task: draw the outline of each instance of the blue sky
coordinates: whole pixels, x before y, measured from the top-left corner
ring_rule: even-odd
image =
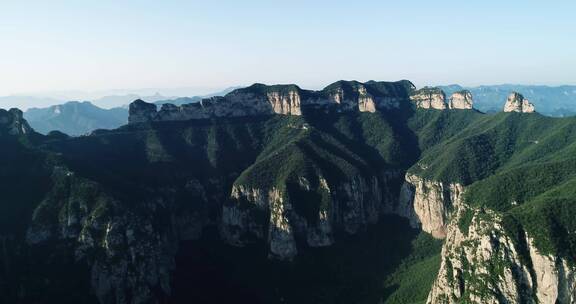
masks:
[[[0,5],[0,95],[47,91],[195,87],[202,89],[244,85],[255,82],[276,83],[296,83],[306,88],[318,88],[338,79],[377,80],[410,79],[420,86],[427,85],[458,83],[468,85],[511,83],[534,84],[576,84],[576,1],[414,1],[151,1],[23,1],[3,1]]]

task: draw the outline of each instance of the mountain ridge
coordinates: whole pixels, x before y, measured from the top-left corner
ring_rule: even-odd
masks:
[[[556,301],[570,304],[574,290],[570,215],[575,213],[571,191],[576,120],[568,118],[549,118],[537,113],[511,113],[485,114],[471,108],[451,110],[445,94],[435,89],[419,89],[401,83],[365,84],[340,82],[323,92],[308,92],[295,87],[251,87],[231,93],[231,101],[223,97],[208,100],[225,105],[240,101],[261,105],[262,112],[241,109],[240,115],[201,116],[193,119],[155,119],[136,121],[112,130],[100,130],[83,137],[66,137],[59,134],[42,135],[34,132],[0,132],[3,143],[0,160],[7,173],[0,176],[1,237],[8,242],[0,256],[13,262],[10,268],[0,268],[1,299],[48,302],[65,299],[75,302],[114,303],[187,302],[186,295],[209,300],[215,288],[233,291],[229,298],[267,302],[314,303],[355,302],[376,303],[441,302]],[[13,110],[3,126],[12,131],[18,111]],[[34,180],[37,187],[25,193],[21,180]],[[140,106],[156,110],[156,105],[142,102]],[[66,298],[62,297],[73,286],[78,287]],[[69,271],[64,275],[55,270],[63,267]],[[249,275],[234,275],[239,268]],[[162,106],[173,112],[179,106]]]

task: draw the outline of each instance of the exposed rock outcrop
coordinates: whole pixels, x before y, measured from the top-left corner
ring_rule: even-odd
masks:
[[[26,242],[31,246],[41,246],[55,241],[68,243],[68,250],[74,253],[77,265],[87,265],[91,291],[101,303],[155,303],[171,294],[172,282],[172,272],[175,266],[174,260],[179,240],[199,238],[198,225],[202,225],[203,219],[190,213],[171,216],[167,208],[171,203],[169,198],[153,197],[139,202],[137,212],[105,191],[97,183],[78,176],[64,167],[55,167],[52,178],[55,186],[42,202],[35,208],[31,224],[26,233]],[[158,224],[159,217],[168,220],[163,224]],[[193,190],[200,191],[197,186]]]
[[[450,109],[472,109],[473,107],[473,97],[470,91],[466,90],[461,90],[463,91],[454,92],[451,96],[449,100],[448,107]]]
[[[524,96],[516,92],[512,92],[508,97],[506,103],[504,107],[504,112],[512,112],[527,113],[531,113],[535,112],[535,108],[533,104],[528,101]]]
[[[451,213],[455,205],[460,204],[463,191],[463,185],[456,183],[446,183],[427,180],[412,174],[407,174],[405,182],[401,189],[400,199],[401,211],[397,214],[407,217],[414,227],[421,227],[422,230],[429,233],[436,238],[445,238]]]
[[[22,135],[30,133],[32,129],[27,122],[23,117],[23,112],[18,109],[14,108],[7,111],[0,108],[0,133],[5,132],[11,135]]]
[[[448,105],[447,106],[445,94],[441,89],[437,88],[426,87],[413,92],[411,93],[410,99],[416,106],[417,108],[428,109],[435,109],[442,110],[447,109]]]
[[[274,113],[286,115],[301,115],[301,99],[298,90],[294,89],[287,92],[280,92],[276,91],[267,93],[267,98],[272,106]]]
[[[458,204],[448,227],[447,237],[442,252],[442,260],[440,270],[428,297],[428,303],[574,303],[576,299],[576,269],[561,258],[542,254],[535,248],[531,239],[526,237],[526,248],[519,248],[506,233],[502,225],[502,217],[491,211],[468,207],[462,204]]]
[[[296,185],[288,185],[282,188],[274,187],[267,189],[238,185],[234,186],[231,194],[232,202],[224,206],[221,231],[223,236],[228,243],[238,246],[242,246],[254,239],[267,239],[270,258],[289,260],[295,257],[298,252],[297,239],[310,247],[322,247],[334,244],[337,230],[350,235],[364,231],[369,225],[377,222],[381,214],[388,213],[395,200],[392,189],[386,187],[387,180],[398,178],[396,174],[384,174],[379,178],[375,176],[367,179],[358,175],[343,183],[331,184],[321,176],[318,176],[318,182],[316,186],[305,177],[300,177]],[[321,201],[300,201],[311,193],[316,199],[321,192],[324,197]],[[258,220],[264,217],[269,221]]]
[[[503,227],[501,215],[493,211],[471,207],[465,204],[462,198],[464,190],[460,184],[426,180],[415,175],[407,174],[400,198],[400,205],[404,206],[399,214],[409,218],[413,226],[421,226],[423,230],[438,238],[446,237],[442,252],[440,270],[429,294],[427,303],[574,303],[576,299],[576,268],[563,258],[539,253],[529,235],[525,237],[525,247],[519,248]]]

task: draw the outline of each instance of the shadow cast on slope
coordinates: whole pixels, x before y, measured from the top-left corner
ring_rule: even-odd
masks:
[[[266,249],[263,243],[248,247],[240,248],[223,245],[219,239],[216,231],[207,231],[201,240],[183,242],[176,258],[176,267],[173,298],[170,303],[379,303],[387,292],[383,283],[386,279],[411,252],[412,242],[419,232],[410,228],[406,220],[395,216],[387,216],[365,233],[340,239],[335,245],[329,247],[303,249],[293,262],[270,261],[266,257]]]

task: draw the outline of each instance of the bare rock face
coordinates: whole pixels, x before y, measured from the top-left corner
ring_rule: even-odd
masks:
[[[351,235],[364,231],[369,225],[377,222],[381,214],[388,213],[386,209],[393,204],[395,198],[387,194],[386,179],[398,178],[395,174],[379,177],[366,178],[359,176],[351,177],[348,181],[337,184],[331,184],[320,175],[316,185],[303,176],[299,178],[297,185],[292,185],[291,191],[286,187],[272,187],[268,189],[238,184],[234,185],[231,194],[231,203],[223,205],[221,234],[228,243],[237,246],[243,246],[252,240],[265,238],[269,248],[269,258],[291,261],[298,253],[298,244],[305,244],[310,247],[321,247],[333,245],[336,238],[335,231],[342,231],[346,234]],[[299,211],[297,204],[303,202],[296,200],[310,193],[320,193],[328,199],[311,213]],[[263,216],[269,220],[262,220]]]
[[[414,91],[410,96],[410,100],[415,104],[417,108],[428,109],[434,109],[443,110],[447,108],[445,93],[441,89],[435,88],[426,87],[419,90]]]
[[[445,238],[448,227],[448,222],[454,205],[460,204],[463,191],[463,186],[456,183],[446,183],[435,181],[426,180],[415,175],[407,174],[405,183],[402,187],[399,201],[403,211],[398,214],[407,217],[410,221],[412,226],[419,227],[424,231],[429,233],[436,238]]]
[[[439,272],[428,297],[427,303],[574,303],[576,299],[576,269],[560,257],[543,255],[534,247],[532,239],[526,235],[527,250],[518,248],[503,228],[501,216],[491,211],[478,209],[458,204],[448,226],[447,237],[441,253],[442,260]]]
[[[504,107],[504,112],[511,112],[528,113],[532,113],[536,111],[534,105],[524,98],[524,96],[516,92],[512,92],[508,97],[506,103]]]
[[[267,93],[267,97],[268,101],[272,106],[274,113],[278,114],[289,115],[301,115],[301,98],[298,90],[291,90],[285,93],[276,91]]]
[[[369,112],[373,113],[376,112],[376,105],[374,99],[367,92],[366,87],[362,86],[358,88],[359,97],[358,95],[358,110],[361,112]]]
[[[456,92],[452,94],[449,101],[448,106],[449,109],[472,109],[473,107],[473,97],[470,91],[466,90]]]
[[[0,132],[6,132],[11,135],[22,135],[30,133],[32,129],[27,122],[23,117],[23,112],[18,109],[14,108],[7,111],[0,108]]]
[[[532,239],[526,235],[526,248],[518,248],[502,225],[502,216],[493,211],[471,207],[463,203],[462,198],[464,191],[462,185],[426,180],[418,176],[407,174],[405,183],[401,191],[399,214],[408,218],[414,227],[418,227],[438,238],[446,238],[442,251],[440,269],[426,302],[431,304],[440,303],[574,303],[576,299],[576,268],[561,257],[542,254],[536,248]]]
[[[364,84],[357,82],[351,82],[339,81],[329,86],[322,91],[311,95],[318,95],[315,100],[310,100],[308,103],[329,106],[336,106],[340,110],[345,111],[376,112],[377,108],[377,97],[370,93]]]

